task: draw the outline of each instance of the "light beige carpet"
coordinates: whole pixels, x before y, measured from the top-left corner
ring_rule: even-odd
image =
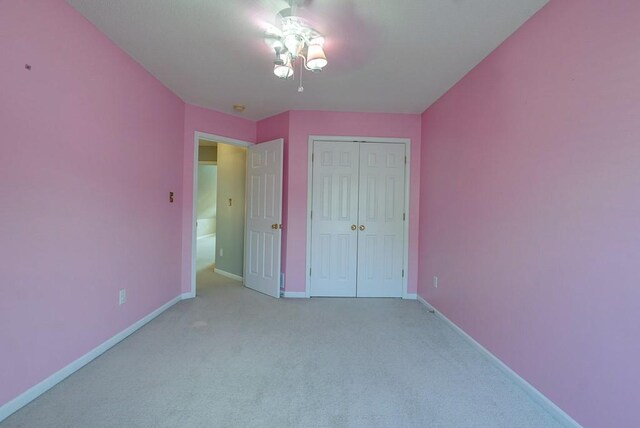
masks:
[[[206,270],[199,273],[199,294],[196,299],[179,303],[96,360],[0,424],[1,428],[19,427],[441,427],[556,427],[557,422],[449,327],[417,302],[394,299],[274,299],[246,289],[234,281]]]

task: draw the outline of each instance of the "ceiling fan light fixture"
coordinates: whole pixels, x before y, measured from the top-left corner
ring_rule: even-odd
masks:
[[[284,39],[284,46],[288,52],[290,52],[294,58],[298,56],[304,46],[304,41],[302,37],[298,34],[287,34]]]
[[[326,56],[323,50],[321,45],[317,44],[313,44],[308,47],[307,56],[307,66],[310,70],[315,71],[320,71],[327,65],[327,61]]]
[[[281,40],[279,39],[266,39],[268,40],[267,42],[269,46],[277,52],[282,51],[284,48],[284,46]]]
[[[276,59],[274,60],[274,64],[277,65],[290,65],[291,61],[288,54],[286,53],[282,53],[278,50],[276,53]]]
[[[275,53],[274,67],[273,72],[278,78],[285,79],[291,78],[294,74],[293,67],[299,65],[296,61],[300,57],[299,64],[301,73],[300,78],[304,69],[314,72],[322,71],[328,62],[323,47],[325,40],[323,35],[315,29],[302,17],[296,16],[297,0],[289,0],[289,8],[281,10],[276,16],[280,28],[272,25],[267,26],[265,33],[265,40]]]

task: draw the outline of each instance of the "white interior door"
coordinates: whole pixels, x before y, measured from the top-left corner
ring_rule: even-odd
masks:
[[[283,164],[283,138],[248,147],[247,161],[247,187],[244,280],[247,287],[274,297],[280,297],[281,240],[282,218],[282,186]]]
[[[311,257],[310,296],[333,296],[356,297],[357,245],[358,183],[359,144],[352,142],[315,142],[313,146],[312,201],[311,224]]]
[[[359,180],[358,249],[357,297],[401,297],[403,288],[405,197],[405,144],[371,143],[360,143]]]

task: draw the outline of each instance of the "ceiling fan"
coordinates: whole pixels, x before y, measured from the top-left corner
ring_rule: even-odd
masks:
[[[276,21],[280,26],[269,25],[265,32],[265,42],[274,50],[275,56],[273,73],[279,78],[288,79],[294,76],[294,67],[299,61],[302,79],[302,68],[314,72],[320,72],[328,64],[323,48],[325,40],[323,35],[311,25],[308,21],[297,14],[301,1],[289,0],[289,7],[281,10],[276,16]],[[302,92],[303,88],[301,83],[297,91]],[[303,4],[307,2],[302,0]]]

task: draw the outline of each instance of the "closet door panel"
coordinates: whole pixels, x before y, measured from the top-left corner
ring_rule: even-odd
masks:
[[[311,244],[310,296],[331,296],[356,297],[357,245],[357,231],[351,228],[357,223],[358,207],[358,176],[359,148],[358,143],[346,142],[315,142],[313,149]]]
[[[360,143],[359,188],[357,293],[357,297],[401,297],[403,285],[403,268],[405,188],[405,146],[401,144],[377,143]]]

